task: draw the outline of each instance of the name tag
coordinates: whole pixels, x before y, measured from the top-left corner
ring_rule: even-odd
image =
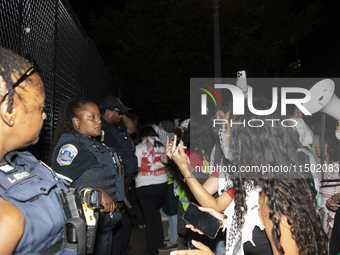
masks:
[[[14,173],[4,177],[1,181],[0,179],[0,185],[6,190],[19,183],[27,179],[31,178],[35,176],[35,174],[27,172],[28,171],[22,171],[24,172]]]
[[[0,166],[0,170],[4,172],[9,172],[14,169],[13,167],[7,164],[6,164],[2,166]]]

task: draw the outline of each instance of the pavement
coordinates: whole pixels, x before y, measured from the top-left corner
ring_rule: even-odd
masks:
[[[134,201],[136,202],[132,203],[132,207],[130,210],[131,215],[133,215],[138,216],[134,219],[132,219],[132,225],[133,225],[130,239],[129,244],[132,248],[132,250],[128,252],[128,254],[137,255],[147,255],[146,250],[146,240],[145,223],[143,214],[139,206],[138,202]],[[179,237],[178,242],[178,249],[186,249],[183,238]],[[168,222],[166,221],[162,221],[163,225],[164,237],[168,236],[167,235]],[[163,252],[159,252],[159,255],[169,255],[171,251],[161,251]]]

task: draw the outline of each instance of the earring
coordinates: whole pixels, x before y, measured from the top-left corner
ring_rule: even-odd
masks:
[[[77,126],[77,129],[79,129],[79,126]]]
[[[10,112],[6,112],[6,114],[8,118],[12,118],[14,116],[14,112],[8,113]]]

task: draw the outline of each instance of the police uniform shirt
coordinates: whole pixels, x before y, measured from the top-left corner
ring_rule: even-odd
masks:
[[[103,142],[114,149],[114,150],[118,150],[119,153],[123,158],[128,157],[133,154],[132,148],[131,145],[131,138],[129,134],[127,133],[127,129],[125,125],[122,124],[116,127],[115,127],[107,122],[106,120],[102,118],[102,133],[101,142]],[[122,139],[124,139],[125,144],[122,144]]]
[[[72,179],[73,181],[79,178],[86,170],[95,165],[98,165],[98,162],[93,154],[74,136],[74,139],[70,140],[65,140],[58,144],[54,151],[52,158],[52,167],[55,171]],[[61,138],[63,139],[64,134]]]

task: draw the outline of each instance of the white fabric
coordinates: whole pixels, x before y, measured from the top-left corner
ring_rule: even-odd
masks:
[[[233,158],[230,150],[229,145],[227,141],[227,137],[231,136],[229,135],[227,135],[224,128],[221,128],[219,131],[219,135],[220,145],[224,155],[227,159],[232,160]]]
[[[215,166],[214,161],[216,150],[216,144],[215,144],[211,152],[209,165],[211,166]],[[211,173],[212,175],[211,170],[209,174],[211,175]]]
[[[322,177],[322,173],[318,171],[319,183],[319,189],[320,193],[319,195],[318,206],[321,217],[322,224],[326,234],[329,230],[329,228],[333,228],[335,213],[326,207],[326,201],[331,197],[336,194],[340,193],[340,182],[327,182],[321,183]],[[339,166],[338,162],[333,163],[327,165],[326,160],[323,165],[323,169],[326,165],[328,167],[324,173],[324,179],[340,179]]]
[[[299,136],[299,139],[302,145],[307,147],[310,148],[312,143],[313,143],[313,136],[314,136],[312,131],[307,125],[302,118],[292,118],[292,120],[296,121],[297,125],[293,128],[298,132]]]
[[[335,135],[338,140],[340,140],[340,132],[335,132]]]
[[[257,226],[262,230],[264,230],[264,226],[262,224],[258,215],[259,205],[259,196],[261,189],[257,187],[252,188],[250,183],[248,186],[248,190],[246,200],[247,208],[248,208],[247,212],[244,216],[244,222],[240,230],[237,229],[236,222],[234,221],[235,217],[235,209],[234,211],[235,204],[233,199],[231,203],[224,212],[227,217],[224,228],[224,230],[227,229],[226,240],[226,255],[244,254],[243,248],[243,244],[249,241],[255,246],[253,239],[253,229]]]
[[[160,155],[165,154],[165,147],[154,147],[155,161],[151,163],[148,158],[148,155],[146,142],[147,140],[143,142],[139,143],[136,147],[136,155],[138,159],[138,167],[145,168],[149,171],[142,171],[142,168],[135,180],[136,184],[136,188],[149,185],[156,184],[160,184],[168,181],[167,175],[164,166],[160,160]],[[156,137],[157,141],[160,140]],[[163,168],[164,170],[159,170]]]
[[[167,137],[169,137],[169,142],[172,142],[173,138],[174,140],[175,133],[170,132],[172,133],[167,132],[164,130],[159,129],[158,133],[161,144],[162,143],[165,148],[166,144]]]
[[[190,118],[189,118],[185,120],[181,123],[180,128],[182,127],[187,128],[188,128],[189,122],[190,122]]]
[[[152,124],[152,126],[156,133],[158,134],[159,130],[159,126],[155,124]]]

